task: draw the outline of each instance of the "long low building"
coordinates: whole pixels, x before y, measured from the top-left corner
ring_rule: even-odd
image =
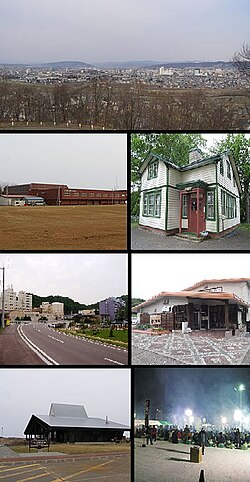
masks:
[[[9,186],[5,187],[4,192],[9,195],[21,195],[39,196],[43,198],[48,205],[91,205],[95,204],[100,205],[111,204],[125,204],[127,200],[127,190],[110,190],[88,189],[77,189],[69,188],[67,185],[61,184],[31,183],[21,185]]]
[[[179,330],[183,329],[183,323],[192,330],[220,330],[241,329],[245,324],[247,320],[248,308],[250,307],[250,303],[240,298],[235,293],[225,292],[193,291],[181,291],[177,292],[163,292],[133,308],[133,312],[137,313],[138,320],[140,324],[164,328],[170,330]]]
[[[89,417],[83,405],[77,405],[52,403],[50,407],[49,415],[32,415],[24,431],[30,447],[34,441],[40,440],[43,441],[63,443],[90,442],[109,442],[113,440],[121,440],[124,431],[129,431],[130,427],[124,425],[116,422],[109,421],[107,415],[105,419]]]

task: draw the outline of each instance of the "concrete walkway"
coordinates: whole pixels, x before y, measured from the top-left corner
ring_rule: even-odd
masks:
[[[250,458],[249,449],[245,450],[221,448],[206,448],[205,453],[200,463],[196,463],[190,462],[190,446],[180,443],[176,445],[169,442],[159,441],[144,448],[141,447],[142,439],[135,439],[135,482],[198,482],[201,470],[204,469],[205,479],[206,482],[222,482],[226,481],[237,482],[250,482]]]

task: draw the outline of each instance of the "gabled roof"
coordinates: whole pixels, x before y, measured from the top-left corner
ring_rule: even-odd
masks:
[[[198,160],[184,166],[178,166],[171,161],[171,159],[165,159],[161,156],[150,151],[146,156],[139,170],[139,174],[143,173],[149,163],[154,159],[162,161],[164,164],[177,170],[181,172],[187,171],[201,167],[213,163],[218,163],[223,157],[223,155],[228,155],[233,171],[236,182],[240,193],[242,192],[240,182],[238,171],[233,157],[231,153],[226,151],[200,160]]]
[[[205,284],[215,283],[214,284],[229,282],[230,283],[238,283],[245,282],[248,284],[250,284],[250,278],[228,278],[226,279],[211,279],[207,280],[207,279],[200,281],[189,287],[184,290],[185,291],[192,291],[199,287],[204,285]]]
[[[237,304],[248,307],[250,306],[250,304],[240,298],[233,293],[218,292],[202,291],[193,291],[185,290],[177,292],[162,292],[150,299],[134,307],[132,311],[137,312],[141,308],[148,305],[152,304],[157,301],[163,298],[168,298],[172,297],[177,298],[198,299],[224,301],[226,300],[237,303]]]
[[[218,154],[210,157],[195,161],[190,164],[188,164],[184,166],[179,166],[175,164],[169,159],[164,159],[163,157],[152,152],[149,152],[143,162],[139,170],[140,175],[144,171],[149,163],[154,159],[159,160],[163,162],[167,165],[177,170],[182,171],[191,170],[211,163],[215,163],[219,161],[221,159],[222,155],[223,154]]]
[[[63,428],[98,429],[111,429],[130,430],[130,427],[124,425],[119,423],[99,418],[93,417],[88,417],[87,413],[83,405],[76,405],[52,403],[50,407],[49,415],[37,415],[33,414],[30,419],[24,432],[26,434],[30,433],[30,428],[35,420],[39,421],[51,428]]]

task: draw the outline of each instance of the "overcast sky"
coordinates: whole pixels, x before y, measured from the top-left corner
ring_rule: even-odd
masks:
[[[0,61],[17,62],[34,62],[64,60],[80,60],[85,62],[147,59],[164,61],[193,60],[215,60],[219,59],[230,60],[235,52],[240,49],[242,43],[249,41],[249,28],[250,6],[249,0],[106,0],[44,0],[40,1],[28,0],[1,0],[0,33],[1,54]]]
[[[198,253],[188,254],[180,253],[174,254],[132,254],[132,297],[139,297],[144,299],[148,299],[163,291],[177,291],[182,290],[195,283],[204,279],[234,278],[241,277],[250,278],[250,273],[249,269],[250,263],[250,254],[235,253],[225,254],[227,253],[209,254]]]
[[[109,420],[130,426],[130,369],[57,369],[53,368],[35,369],[2,369],[0,371],[0,430],[4,428],[4,436],[23,436],[23,432],[32,414],[43,415],[48,415],[51,402],[84,405],[88,416],[104,418],[108,415]]]
[[[41,296],[58,295],[69,297],[83,304],[91,304],[110,296],[119,296],[127,293],[127,255],[115,253],[109,254],[34,254],[29,253],[25,254],[0,254],[0,268],[4,264],[6,268],[5,273],[5,287],[12,285],[15,292],[22,290]],[[2,270],[0,273],[1,280],[0,289],[2,292]]]
[[[112,188],[126,189],[127,169],[127,139],[125,134],[42,134],[0,134],[0,141],[1,161],[0,186],[4,183],[21,183],[38,182],[67,184],[69,187],[114,189]]]

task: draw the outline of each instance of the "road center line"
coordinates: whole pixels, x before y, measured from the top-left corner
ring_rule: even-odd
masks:
[[[123,363],[117,361],[111,360],[113,359],[104,358],[104,360],[111,362],[115,364],[124,365]]]
[[[64,341],[58,339],[50,335],[48,335],[49,338],[53,338],[52,339],[61,343],[64,343]]]

